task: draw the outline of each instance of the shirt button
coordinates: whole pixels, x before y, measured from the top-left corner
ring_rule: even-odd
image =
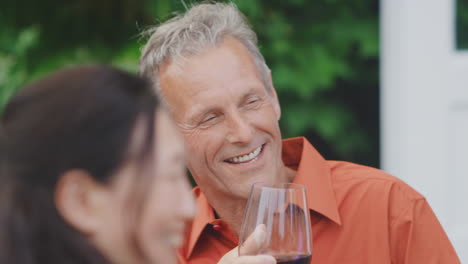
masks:
[[[221,225],[215,224],[214,223],[213,228],[214,230],[218,230],[217,231],[222,229]]]

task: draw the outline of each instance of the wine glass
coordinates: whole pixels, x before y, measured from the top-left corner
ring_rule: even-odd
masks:
[[[312,240],[309,209],[307,204],[306,187],[300,184],[284,183],[272,185],[261,183],[255,183],[252,187],[245,211],[240,237],[239,255],[253,255],[264,254],[273,256],[279,264],[309,264],[312,256]],[[253,251],[248,243],[249,237],[253,232],[260,228],[264,232],[262,238],[262,245],[257,247]]]

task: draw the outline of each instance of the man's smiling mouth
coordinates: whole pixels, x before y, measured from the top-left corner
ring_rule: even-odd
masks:
[[[263,144],[251,152],[246,154],[230,158],[225,160],[225,162],[236,164],[246,163],[250,162],[259,156],[262,151],[264,147],[264,144]]]

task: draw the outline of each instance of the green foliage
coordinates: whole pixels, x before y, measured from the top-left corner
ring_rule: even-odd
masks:
[[[332,150],[323,149],[322,152],[329,158],[347,159],[378,166],[378,115],[373,114],[378,111],[378,32],[377,1],[366,0],[340,1],[325,0],[317,1],[246,1],[238,0],[237,5],[246,13],[258,34],[261,49],[272,71],[273,80],[281,101],[283,110],[282,131],[286,137],[314,134],[310,139],[314,143],[317,139],[325,142]],[[359,113],[355,109],[368,105],[367,110]],[[366,125],[371,119],[371,126]]]
[[[457,0],[457,10],[456,14],[457,16],[456,20],[456,24],[457,30],[456,28],[457,38],[457,48],[460,49],[468,49],[468,0]]]
[[[282,105],[282,130],[285,137],[306,135],[327,158],[352,160],[378,167],[378,0],[357,0],[347,1],[325,0],[310,1],[300,0],[233,0],[246,15],[258,35],[260,48],[272,71],[273,80]],[[90,0],[62,1],[45,0],[41,1],[12,0],[0,4],[0,43],[0,108],[17,88],[32,80],[49,72],[68,65],[96,62],[112,64],[132,72],[136,72],[140,46],[144,43],[138,39],[138,33],[149,26],[165,20],[175,12],[182,11],[196,1],[190,0],[110,0],[94,1]]]
[[[38,37],[38,33],[37,29],[31,27],[15,33],[7,31],[10,29],[2,29],[3,34],[0,39],[0,107],[5,104],[9,97],[14,93],[17,88],[21,86],[28,77],[29,72],[25,66],[28,60],[27,55],[28,51],[37,44]]]

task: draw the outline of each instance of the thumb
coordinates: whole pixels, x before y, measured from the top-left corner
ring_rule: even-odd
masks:
[[[259,224],[255,229],[244,242],[243,244],[238,247],[240,247],[239,254],[242,255],[256,255],[260,253],[260,251],[266,247],[266,239],[267,235],[266,230],[266,226],[263,224]]]
[[[275,259],[270,256],[256,256],[256,259],[249,260],[244,258],[251,258],[249,257],[239,257],[239,250],[241,255],[257,255],[266,245],[266,225],[262,224],[256,227],[256,228],[243,244],[240,246],[241,250],[237,247],[236,247],[224,255],[217,264],[231,263],[235,263],[236,261],[240,263],[275,263]]]

